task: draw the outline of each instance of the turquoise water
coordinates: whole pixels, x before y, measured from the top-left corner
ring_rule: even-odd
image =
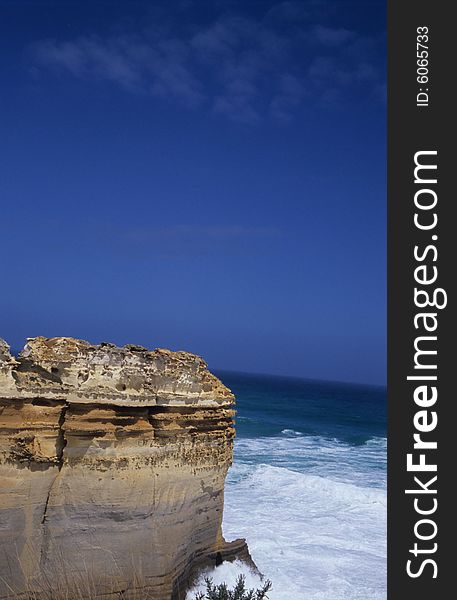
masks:
[[[237,434],[234,463],[227,478],[223,528],[226,539],[245,537],[257,566],[273,583],[270,600],[384,600],[386,596],[386,389],[377,387],[225,372],[218,372],[218,376],[237,396]],[[242,565],[223,565],[211,574],[217,579],[234,579],[236,569],[246,571]]]

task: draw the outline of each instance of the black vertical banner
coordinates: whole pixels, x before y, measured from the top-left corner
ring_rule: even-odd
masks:
[[[388,596],[390,600],[416,599],[446,599],[455,595],[456,553],[454,541],[457,503],[452,490],[457,479],[457,470],[455,466],[457,437],[455,410],[456,403],[457,353],[453,343],[456,333],[456,303],[457,217],[457,195],[451,184],[457,174],[452,143],[455,133],[455,101],[451,90],[455,88],[455,22],[451,16],[453,3],[444,1],[404,0],[389,0],[388,11],[388,225],[388,385],[389,407],[388,458]]]

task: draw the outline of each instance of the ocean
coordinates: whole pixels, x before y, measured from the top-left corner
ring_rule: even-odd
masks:
[[[223,533],[228,541],[240,537],[246,538],[252,556],[259,569],[274,585],[268,596],[272,600],[386,600],[386,389],[379,387],[219,371],[218,376],[236,394],[237,406],[235,456],[226,482]],[[233,583],[240,572],[245,574],[248,586],[257,586],[260,580],[240,563],[225,563],[210,572],[213,581]],[[199,585],[187,597],[192,600]]]

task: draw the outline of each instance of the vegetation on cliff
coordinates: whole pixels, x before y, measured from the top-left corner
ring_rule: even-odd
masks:
[[[246,587],[245,577],[241,574],[238,578],[234,588],[230,590],[225,582],[215,586],[211,578],[205,578],[206,591],[197,593],[194,600],[262,600],[268,598],[267,593],[272,587],[271,581],[267,580],[263,586],[256,590],[253,589],[247,590]]]

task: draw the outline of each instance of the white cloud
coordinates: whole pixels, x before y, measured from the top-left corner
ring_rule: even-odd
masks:
[[[166,101],[171,100],[189,109],[203,107],[208,111],[241,123],[254,124],[270,116],[282,122],[289,121],[305,102],[311,102],[337,90],[342,98],[344,88],[354,81],[365,86],[371,98],[384,82],[383,74],[376,67],[376,42],[343,28],[336,28],[306,23],[309,16],[302,2],[280,2],[259,20],[233,15],[219,18],[203,27],[189,27],[183,30],[162,27],[156,22],[153,27],[110,37],[85,36],[69,40],[44,40],[36,42],[30,49],[34,64],[42,72],[50,69],[89,81],[110,82],[131,93],[142,93]]]

